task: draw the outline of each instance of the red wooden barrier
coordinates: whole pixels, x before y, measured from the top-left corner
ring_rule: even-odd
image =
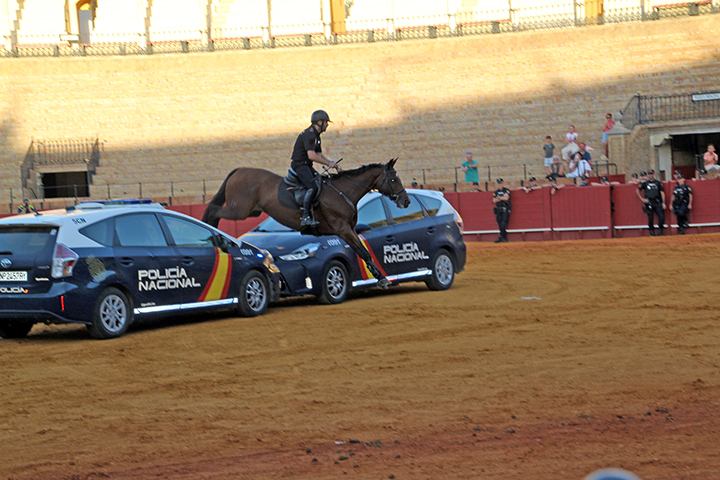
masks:
[[[689,214],[690,228],[687,233],[703,233],[720,232],[720,178],[702,181],[696,180],[686,181],[693,191],[693,208]],[[668,204],[670,201],[675,182],[668,182],[666,189]],[[677,228],[677,220],[674,214],[671,214],[673,227]],[[670,223],[669,218],[665,223]],[[671,209],[671,204],[667,206]]]
[[[557,191],[552,197],[552,218],[553,238],[557,240],[592,238],[612,238],[612,223],[610,195],[610,187],[602,186],[573,187],[569,186]]]
[[[637,196],[638,185],[632,184],[625,185],[615,185],[613,191],[613,200],[615,208],[613,218],[614,222],[615,236],[619,238],[646,236],[650,235],[647,229],[648,222],[646,214],[642,212],[643,203]],[[666,225],[668,219],[666,211]]]

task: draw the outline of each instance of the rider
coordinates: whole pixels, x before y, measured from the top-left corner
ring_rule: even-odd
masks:
[[[320,163],[330,168],[337,168],[337,162],[330,160],[324,156],[322,152],[320,135],[325,132],[330,122],[328,114],[322,110],[317,110],[311,114],[311,125],[297,136],[291,157],[291,167],[308,190],[305,195],[303,205],[303,216],[301,222],[301,226],[314,226],[318,224],[312,216],[312,200],[318,188],[315,178],[317,174],[312,167],[314,162]]]

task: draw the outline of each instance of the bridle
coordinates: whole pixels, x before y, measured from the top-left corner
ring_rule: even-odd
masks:
[[[387,164],[383,164],[383,184],[387,185],[389,192],[390,193],[386,195],[391,201],[396,202],[401,194],[407,190],[404,187],[400,190],[396,192],[393,188],[392,183],[394,181],[389,178],[389,173],[396,173],[395,169],[389,170],[387,168]],[[342,192],[332,185],[329,178],[327,177],[322,179],[324,183],[341,195],[350,205],[354,206],[345,196]],[[374,189],[372,186],[368,186],[348,176],[347,179],[356,184],[364,188],[366,193]]]

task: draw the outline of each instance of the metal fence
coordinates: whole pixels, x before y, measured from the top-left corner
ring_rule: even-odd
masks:
[[[622,111],[622,124],[631,131],[635,126],[659,122],[682,120],[688,120],[720,117],[720,92],[655,96],[651,95],[644,96],[637,94],[633,97]]]
[[[247,50],[269,48],[309,47],[319,45],[337,45],[472,35],[497,34],[511,32],[577,27],[600,24],[651,21],[665,18],[720,13],[720,4],[710,0],[669,4],[662,0],[587,0],[540,6],[513,8],[511,0],[502,8],[493,10],[451,13],[419,16],[354,20],[351,16],[346,21],[346,30],[342,32],[331,32],[330,24],[321,22],[289,25],[265,25],[231,28],[211,28],[204,30],[165,31],[114,33],[91,32],[89,43],[59,41],[66,36],[66,32],[27,35],[15,32],[5,38],[5,46],[0,51],[0,57],[12,58],[25,57],[44,57],[126,55],[142,55],[173,53],[209,52],[217,50]]]

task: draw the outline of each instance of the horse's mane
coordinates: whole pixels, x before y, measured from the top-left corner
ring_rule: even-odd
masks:
[[[348,170],[343,170],[339,172],[329,175],[330,179],[338,179],[347,176],[351,177],[363,173],[367,170],[375,168],[379,168],[382,169],[385,164],[377,163],[375,164],[368,164],[354,169]]]

